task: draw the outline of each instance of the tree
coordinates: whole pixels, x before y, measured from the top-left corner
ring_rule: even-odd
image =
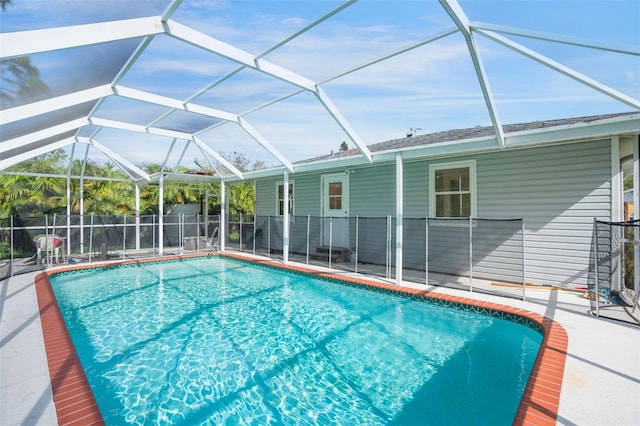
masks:
[[[57,211],[64,206],[64,202],[60,203],[66,191],[65,179],[37,176],[13,175],[4,174],[0,176],[0,215],[4,216],[13,215],[40,215]],[[13,166],[12,171],[48,174],[63,174],[66,155],[63,150],[55,150]]]
[[[346,141],[342,141],[341,146],[340,144],[339,152],[345,152],[349,150],[349,147]]]
[[[0,88],[0,102],[4,108],[18,103],[23,104],[33,100],[50,91],[46,84],[40,79],[40,74],[39,70],[36,66],[32,65],[30,57],[20,57],[0,61],[0,74],[3,84]]]

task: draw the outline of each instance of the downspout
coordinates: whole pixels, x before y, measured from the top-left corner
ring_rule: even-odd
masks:
[[[621,222],[623,219],[622,215],[623,195],[623,179],[620,164],[620,145],[619,136],[616,135],[611,137],[611,205],[610,220],[613,222]],[[611,290],[620,290],[622,279],[622,270],[623,265],[618,265],[615,274],[612,275],[611,280]]]

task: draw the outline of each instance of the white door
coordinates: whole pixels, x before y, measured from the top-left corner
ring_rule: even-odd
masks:
[[[324,175],[322,179],[323,185],[323,209],[322,216],[326,218],[334,218],[323,220],[323,244],[328,246],[330,242],[333,247],[338,247],[349,248],[349,188],[349,175],[346,173]]]

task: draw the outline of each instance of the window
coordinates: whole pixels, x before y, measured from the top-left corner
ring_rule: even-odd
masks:
[[[338,210],[342,209],[342,197],[343,195],[342,182],[330,182],[328,186],[329,186],[328,190],[329,204],[329,209],[334,210]]]
[[[429,197],[430,201],[430,217],[439,218],[449,218],[476,217],[475,161],[463,161],[459,162],[436,164],[430,165],[430,193]]]
[[[276,185],[277,189],[277,215],[281,216],[284,215],[284,183],[279,181]],[[294,183],[289,181],[289,215],[294,216]]]

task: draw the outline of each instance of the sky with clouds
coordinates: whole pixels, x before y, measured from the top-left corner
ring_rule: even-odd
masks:
[[[411,127],[422,133],[491,124],[464,37],[458,32],[336,79],[351,69],[435,36],[455,26],[438,1],[360,0],[276,49],[271,49],[344,3],[336,1],[266,1],[184,0],[170,19],[278,65],[318,83],[365,145],[405,136]],[[313,94],[305,91],[258,110],[252,109],[297,92],[300,88],[164,35],[155,37],[121,81],[121,85],[242,115],[257,131],[292,162],[337,151],[343,139],[355,147]],[[502,124],[632,111],[632,107],[604,95],[476,33],[475,38]],[[472,23],[486,23],[560,35],[590,42],[640,50],[640,2],[636,0],[508,0],[462,0],[458,2]],[[158,0],[14,0],[1,15],[0,31],[9,32],[160,15],[170,2]],[[138,39],[33,55],[31,59],[54,96],[109,83],[142,40]],[[199,135],[211,148],[223,153],[239,152],[274,165],[278,162],[234,123],[223,124],[203,115],[194,121],[186,112],[163,117],[164,108],[129,99],[111,96],[94,116],[173,129],[213,128]],[[628,96],[640,100],[640,57],[503,34],[503,36]],[[94,137],[134,162],[162,162],[173,141],[167,138],[102,129]],[[203,154],[183,141],[175,142],[169,165],[181,163],[189,166]],[[89,127],[81,135],[90,135],[97,129]]]

